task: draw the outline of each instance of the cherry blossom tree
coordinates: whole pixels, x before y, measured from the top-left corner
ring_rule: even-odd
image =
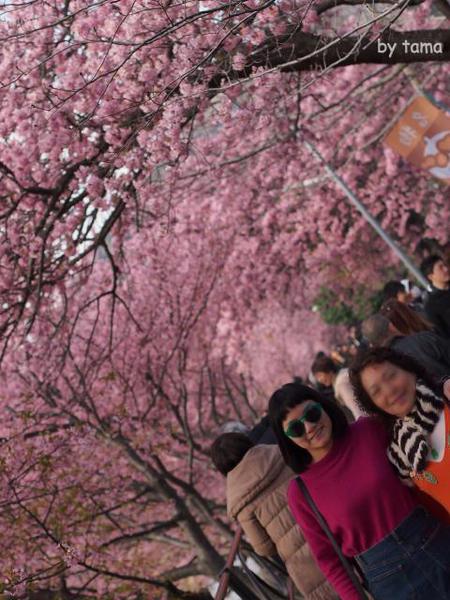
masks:
[[[53,296],[53,301],[36,318],[35,327],[25,342],[9,350],[4,362],[2,402],[8,418],[3,421],[1,527],[8,552],[0,558],[7,588],[27,592],[60,582],[60,591],[98,597],[139,597],[139,590],[169,591],[176,597],[187,597],[171,582],[193,575],[216,576],[224,563],[219,549],[231,534],[223,519],[223,491],[209,465],[208,444],[223,422],[232,418],[250,422],[255,415],[247,395],[245,382],[216,356],[210,346],[220,307],[216,301],[225,249],[191,239],[177,240],[144,232],[130,240],[118,274],[111,278],[107,255],[95,265],[88,287],[76,280]],[[69,301],[77,293],[77,303]]]
[[[3,52],[0,74],[2,160],[0,166],[3,205],[0,220],[6,235],[2,255],[2,333],[5,347],[20,321],[26,321],[30,330],[49,289],[74,273],[87,270],[97,249],[104,245],[114,226],[116,242],[134,233],[149,216],[157,226],[169,228],[174,219],[191,219],[198,226],[198,215],[207,200],[216,205],[238,199],[246,230],[276,229],[276,219],[289,217],[298,232],[294,210],[285,210],[288,204],[302,204],[310,189],[299,190],[299,170],[317,180],[319,170],[301,144],[307,134],[319,143],[330,136],[342,142],[325,149],[335,166],[344,168],[350,182],[369,193],[387,167],[396,172],[392,157],[381,154],[377,142],[410,94],[404,63],[426,62],[426,70],[419,65],[412,76],[434,91],[437,99],[445,96],[447,67],[435,63],[448,60],[448,30],[442,28],[442,18],[430,16],[430,2],[381,4],[370,10],[364,3],[317,2],[309,3],[167,3],[136,1],[71,2],[4,2],[0,30]],[[308,246],[324,232],[339,235],[350,227],[365,228],[340,199],[324,212],[317,196],[328,197],[330,186],[326,182],[313,189],[315,200],[309,219],[323,214],[323,225],[302,238]],[[434,40],[443,52],[404,55],[401,39]],[[401,196],[416,188],[416,178],[404,167],[396,185]],[[392,57],[376,51],[376,39],[399,43]],[[424,182],[415,206],[401,211],[400,235],[424,193]],[[182,215],[174,215],[185,196],[191,197]],[[370,198],[375,212],[386,210]],[[331,224],[334,212],[343,225]],[[277,201],[276,216],[271,220],[271,209]],[[431,224],[436,220],[431,210],[428,219]],[[345,64],[362,64],[344,70]],[[244,192],[240,179],[247,179]],[[381,67],[361,63],[382,63]]]
[[[20,597],[44,589],[69,597],[138,598],[148,593],[183,597],[181,580],[190,576],[214,576],[220,570],[230,531],[224,517],[223,485],[211,471],[206,448],[225,420],[238,419],[250,425],[280,379],[306,373],[311,355],[334,337],[309,310],[323,285],[346,299],[356,285],[379,288],[387,268],[396,270],[394,259],[349,206],[305,148],[304,139],[312,140],[383,224],[413,253],[423,236],[445,241],[449,210],[445,188],[383,148],[382,139],[418,87],[443,103],[448,93],[449,36],[444,24],[445,2],[282,2],[167,2],[124,0],[3,2],[0,24],[2,59],[0,66],[0,188],[1,192],[0,315],[2,373],[1,528],[4,548],[0,560],[5,588]],[[407,53],[402,42],[433,42],[433,52]],[[377,50],[377,41],[398,45],[392,55]]]

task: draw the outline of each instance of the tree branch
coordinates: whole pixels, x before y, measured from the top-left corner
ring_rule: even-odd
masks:
[[[407,31],[401,32],[391,29],[383,33],[379,38],[380,42],[395,44],[395,49],[391,56],[388,51],[382,52],[378,50],[378,41],[366,38],[351,37],[335,40],[318,36],[297,30],[294,34],[281,36],[260,48],[252,54],[241,77],[249,74],[254,67],[279,68],[283,71],[290,72],[321,68],[340,67],[364,63],[381,64],[415,63],[420,62],[446,62],[450,60],[450,29],[420,30]],[[411,44],[421,44],[422,52],[417,52],[412,50]],[[431,47],[432,52],[426,51]],[[443,52],[439,51],[439,44]]]
[[[317,14],[320,15],[328,10],[345,5],[350,6],[367,5],[367,0],[322,0],[315,8]],[[396,0],[374,0],[373,3],[378,4],[394,4]],[[407,6],[415,6],[421,4],[425,0],[410,0]]]
[[[448,18],[450,18],[450,5],[448,1],[449,0],[434,0],[435,5],[442,14]]]
[[[202,575],[203,571],[200,564],[198,564],[195,558],[191,560],[186,564],[182,566],[165,571],[160,574],[160,578],[172,581],[176,581],[191,576]]]

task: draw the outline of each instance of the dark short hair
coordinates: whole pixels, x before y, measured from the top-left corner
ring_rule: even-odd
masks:
[[[389,319],[380,313],[376,313],[363,321],[362,326],[362,334],[367,341],[374,346],[381,346],[388,339],[390,334],[389,329]]]
[[[396,299],[398,294],[406,291],[404,285],[399,281],[392,280],[387,282],[383,288],[382,293],[383,297],[383,301],[386,301],[390,299]]]
[[[304,472],[312,460],[311,454],[306,450],[296,445],[284,432],[282,424],[290,410],[306,401],[311,400],[320,403],[332,422],[333,437],[337,438],[342,436],[347,431],[348,425],[345,415],[336,403],[326,399],[318,392],[312,388],[296,382],[292,382],[284,385],[273,393],[270,399],[268,411],[269,419],[285,463],[296,473]]]
[[[232,432],[222,434],[216,438],[211,447],[210,454],[212,460],[215,466],[220,473],[225,476],[238,465],[249,449],[255,446],[253,442],[245,433]]]
[[[392,426],[393,422],[395,418],[376,406],[363,386],[361,376],[364,369],[370,366],[377,365],[387,362],[391,363],[404,370],[415,375],[424,381],[431,389],[436,390],[436,385],[429,373],[411,356],[401,353],[389,347],[379,347],[360,352],[354,359],[349,368],[349,377],[358,403],[364,412],[381,417],[387,426]]]
[[[442,260],[442,257],[436,254],[429,256],[423,260],[420,267],[423,274],[428,278],[432,273],[434,269],[435,264],[439,261]]]
[[[311,370],[314,375],[319,372],[323,372],[327,373],[331,372],[336,373],[338,369],[333,361],[330,357],[325,355],[316,357],[312,364]]]

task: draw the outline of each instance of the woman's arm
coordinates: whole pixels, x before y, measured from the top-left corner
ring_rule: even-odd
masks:
[[[308,504],[306,502],[294,479],[290,485],[288,491],[288,500],[289,506],[293,515],[312,551],[320,568],[326,577],[333,586],[341,599],[342,600],[360,600],[360,597],[345,569],[342,565],[339,558],[317,520]]]

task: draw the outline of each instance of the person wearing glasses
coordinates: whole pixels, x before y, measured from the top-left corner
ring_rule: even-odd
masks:
[[[401,482],[387,457],[388,435],[384,427],[374,417],[363,417],[349,425],[339,406],[324,399],[315,389],[295,383],[288,383],[274,392],[269,403],[269,417],[285,463],[301,477],[312,499],[345,556],[356,561],[363,573],[365,584],[375,600],[442,600],[450,598],[450,528],[428,513],[420,504],[412,489]],[[338,556],[297,481],[293,478],[288,487],[288,504],[320,567],[342,600],[360,600],[361,595]]]

